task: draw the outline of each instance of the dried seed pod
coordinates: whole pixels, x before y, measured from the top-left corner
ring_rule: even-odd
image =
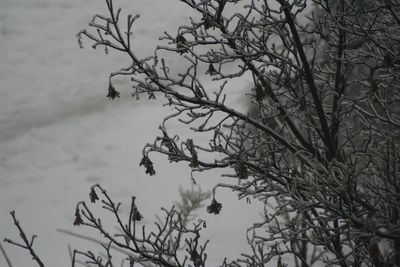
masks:
[[[146,169],[145,173],[150,175],[151,176],[155,175],[156,173],[154,169],[153,164],[150,159],[146,156],[144,156],[141,161],[140,160],[139,166],[141,166],[143,165]]]
[[[75,219],[73,223],[73,225],[78,226],[82,224],[83,223],[83,219],[81,217],[78,209],[76,209],[75,215]]]
[[[111,83],[109,83],[109,85],[107,97],[113,100],[116,98],[119,98],[120,97],[120,93],[113,87]]]
[[[211,213],[213,214],[217,214],[215,215],[219,214],[222,208],[222,204],[216,201],[215,198],[213,198],[212,203],[208,206],[207,207],[207,212],[211,214]]]

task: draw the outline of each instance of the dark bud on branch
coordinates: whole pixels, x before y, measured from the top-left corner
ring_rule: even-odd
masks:
[[[96,200],[99,200],[99,198],[95,191],[93,187],[92,187],[89,195],[90,197],[91,202],[94,203],[95,203]]]
[[[188,46],[187,41],[183,36],[184,35],[178,34],[176,38],[176,46],[179,54],[187,53],[188,51],[187,44]]]
[[[192,158],[192,160],[190,164],[189,165],[190,167],[195,168],[199,167],[199,163],[197,153],[195,150],[194,146],[193,141],[192,139],[188,139],[187,142],[187,146]]]
[[[218,73],[216,69],[214,67],[212,63],[210,63],[209,66],[208,70],[204,73],[207,74],[209,74],[211,76],[216,75]]]
[[[141,221],[143,217],[141,213],[140,213],[136,207],[135,206],[132,216],[132,220],[137,221]]]
[[[132,199],[131,216],[131,220],[136,221],[141,221],[143,217],[141,213],[139,212],[137,207],[135,203],[136,196],[135,198],[133,195]]]
[[[82,218],[81,217],[78,209],[76,209],[75,215],[75,219],[73,223],[73,225],[78,226],[82,224],[83,222]]]

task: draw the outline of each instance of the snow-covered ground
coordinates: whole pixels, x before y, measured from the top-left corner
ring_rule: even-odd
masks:
[[[170,165],[164,157],[153,157],[157,175],[152,177],[145,175],[143,168],[138,166],[143,145],[159,134],[157,128],[168,109],[162,108],[159,101],[136,101],[130,98],[130,86],[125,80],[118,80],[116,86],[121,89],[121,98],[113,102],[105,98],[108,74],[124,66],[126,59],[114,51],[106,57],[101,49],[92,50],[88,41],[85,49],[79,50],[75,34],[85,27],[94,13],[105,13],[105,0],[0,0],[0,239],[7,237],[18,240],[17,232],[12,223],[9,211],[14,210],[27,232],[39,235],[34,247],[48,266],[70,266],[67,245],[81,249],[87,247],[84,241],[56,232],[58,228],[70,230],[85,234],[86,229],[72,226],[76,201],[88,199],[89,187],[96,183],[102,184],[116,201],[129,202],[131,194],[137,196],[137,203],[145,217],[145,223],[151,223],[160,206],[170,207],[178,197],[178,187],[191,188],[190,169],[185,165]],[[246,249],[245,230],[258,215],[259,210],[243,201],[236,200],[236,196],[229,192],[222,192],[218,198],[224,206],[221,216],[209,215],[203,210],[199,216],[209,222],[204,237],[213,237],[208,250],[209,257],[208,266],[216,266],[225,256],[233,258]],[[188,20],[191,11],[176,0],[115,0],[116,4],[132,14],[141,13],[141,18],[137,23],[135,49],[143,55],[150,54],[164,29],[176,34],[176,27]],[[15,266],[34,266],[27,251],[2,243]],[[214,173],[199,175],[197,180],[204,190],[209,190],[220,178]],[[6,266],[5,258],[0,254],[0,266]],[[179,124],[170,124],[175,131],[181,130]]]

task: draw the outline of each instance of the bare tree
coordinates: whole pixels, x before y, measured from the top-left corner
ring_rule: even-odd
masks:
[[[160,127],[160,134],[153,143],[145,145],[141,162],[147,174],[154,175],[156,171],[149,153],[156,152],[166,155],[171,162],[187,161],[193,173],[223,168],[234,182],[216,184],[211,205],[206,208],[211,213],[219,214],[222,206],[216,199],[216,188],[231,188],[243,198],[254,198],[265,203],[265,216],[250,228],[248,238],[252,253],[243,255],[231,263],[223,262],[222,266],[264,266],[274,260],[278,266],[309,266],[321,264],[329,266],[400,266],[400,86],[400,2],[396,0],[335,1],[325,0],[248,0],[180,0],[197,13],[188,24],[180,26],[175,34],[165,33],[153,55],[140,58],[131,45],[132,34],[138,16],[122,17],[121,10],[114,6],[113,0],[106,0],[108,15],[95,15],[89,25],[96,31],[83,30],[78,35],[79,44],[83,46],[82,37],[88,37],[94,46],[123,52],[132,61],[129,66],[111,74],[107,97],[113,99],[120,96],[111,79],[117,75],[126,75],[131,78],[133,89],[132,96],[138,98],[145,95],[149,98],[162,97],[176,112],[167,116]],[[182,227],[179,220],[175,220],[175,210],[166,211],[166,228],[179,235],[188,233],[194,235],[186,248],[189,254],[181,260],[177,257],[178,251],[163,247],[155,249],[162,234],[139,240],[145,243],[146,250],[141,250],[135,242],[132,247],[106,234],[111,244],[129,249],[144,262],[152,262],[159,266],[205,266],[205,247],[198,244],[200,224],[195,224],[192,231]],[[252,90],[242,89],[243,99],[250,99],[252,104],[251,112],[241,111],[229,102],[231,84],[245,76],[253,78]],[[183,140],[167,129],[167,121],[177,119],[194,131],[210,137],[207,143],[191,139]],[[102,230],[83,202],[77,208],[77,222]],[[173,68],[166,63],[165,57],[175,57],[188,66],[183,73],[174,73]],[[124,235],[130,240],[138,240],[132,233],[131,216]],[[107,199],[107,207],[115,213],[115,206]],[[89,223],[83,222],[82,213]]]

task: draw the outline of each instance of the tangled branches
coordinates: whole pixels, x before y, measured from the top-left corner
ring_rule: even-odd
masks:
[[[224,262],[222,266],[262,266],[275,260],[279,267],[292,262],[298,266],[310,266],[320,264],[335,266],[400,266],[400,108],[400,45],[400,3],[396,0],[339,1],[321,0],[272,1],[250,0],[180,0],[196,13],[188,25],[179,26],[176,34],[165,33],[153,55],[140,58],[131,46],[132,33],[138,16],[128,15],[125,23],[121,18],[121,9],[115,9],[113,0],[106,0],[108,15],[95,15],[90,24],[97,34],[84,30],[78,34],[79,45],[83,46],[82,37],[90,39],[94,46],[121,51],[130,59],[130,65],[110,75],[108,97],[113,99],[121,95],[112,85],[113,76],[123,75],[131,77],[134,97],[139,98],[144,95],[151,99],[162,96],[174,112],[166,117],[160,127],[161,133],[153,142],[144,146],[142,163],[149,175],[156,175],[156,167],[150,159],[150,154],[156,152],[167,156],[171,162],[187,162],[193,173],[216,169],[226,170],[225,175],[234,178],[232,183],[218,183],[216,187],[228,188],[238,193],[241,198],[254,198],[265,204],[264,217],[248,230],[248,240],[253,253],[244,255],[231,263]],[[182,226],[173,210],[166,212],[167,226],[173,225],[173,233],[195,235],[187,245],[189,255],[182,260],[172,256],[176,251],[173,245],[159,246],[160,232],[138,240],[135,234],[136,224],[140,217],[138,211],[133,209],[128,224],[117,221],[124,234],[133,243],[133,247],[107,233],[102,232],[112,243],[139,255],[143,259],[165,266],[183,266],[189,258],[194,266],[203,266],[205,259],[204,246],[198,247],[198,237],[201,224],[197,224],[191,231]],[[208,138],[208,142],[190,138],[184,139],[168,130],[167,122],[174,119]],[[100,229],[101,225],[83,202],[77,208],[77,223]],[[169,55],[183,61],[184,73],[175,73],[162,55]],[[240,110],[232,99],[237,93],[252,103],[249,111]],[[207,210],[218,215],[223,205],[215,200],[214,188],[213,201]],[[105,207],[117,215],[118,206],[111,202],[101,188],[97,187],[106,197]],[[235,88],[235,82],[251,78],[251,89]]]
[[[153,144],[147,144],[143,150],[144,162],[150,162],[149,153],[156,152],[167,155],[170,161],[186,161],[195,173],[222,167],[228,171],[227,175],[237,178],[237,183],[216,185],[233,189],[242,197],[254,197],[266,204],[265,219],[256,226],[249,240],[252,248],[272,248],[244,257],[255,265],[263,265],[274,258],[282,264],[282,255],[293,255],[296,263],[306,267],[322,260],[325,264],[345,266],[399,264],[400,235],[399,214],[400,198],[399,163],[399,138],[400,128],[398,83],[400,66],[399,43],[397,39],[400,34],[399,5],[396,1],[283,1],[238,1],[228,0],[210,1],[180,0],[198,14],[188,25],[180,26],[176,35],[167,33],[161,39],[170,45],[159,45],[152,56],[140,59],[131,48],[130,41],[134,23],[138,16],[128,16],[125,35],[120,20],[121,10],[115,10],[111,0],[106,0],[109,16],[96,15],[90,25],[96,29],[98,37],[85,30],[78,35],[88,37],[97,46],[101,45],[124,52],[131,59],[132,65],[110,75],[130,75],[135,96],[146,94],[151,98],[161,94],[176,112],[166,117],[160,129],[162,133]],[[253,102],[252,112],[242,112],[232,106],[227,88],[232,86],[233,81],[250,76],[254,82],[250,92],[240,91]],[[210,138],[207,144],[190,139],[184,140],[167,132],[166,121],[176,119]],[[187,63],[184,73],[172,74],[161,52],[174,54]],[[145,165],[147,174],[154,174],[153,164]],[[210,212],[219,213],[221,207],[214,207]]]

